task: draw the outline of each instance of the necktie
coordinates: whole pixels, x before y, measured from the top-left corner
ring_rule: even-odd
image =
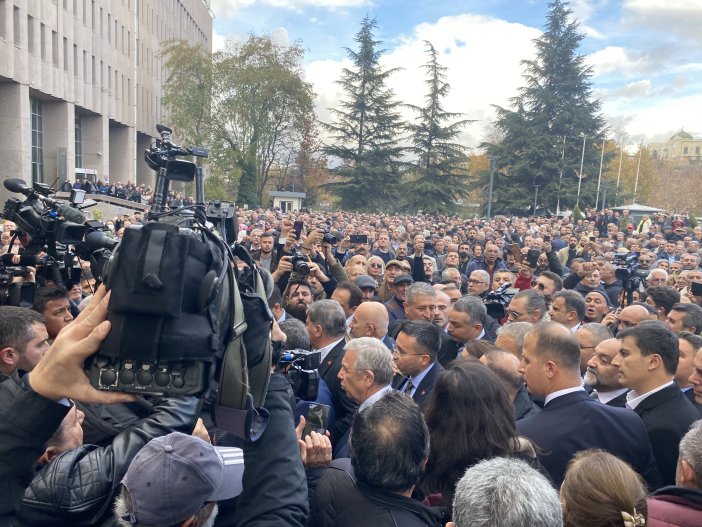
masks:
[[[406,383],[405,387],[403,391],[406,395],[411,396],[411,393],[414,387],[413,383],[412,383],[411,379],[408,379]]]

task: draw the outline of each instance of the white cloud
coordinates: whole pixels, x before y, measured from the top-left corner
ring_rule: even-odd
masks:
[[[398,101],[421,106],[426,89],[424,82],[425,74],[422,65],[427,62],[424,40],[430,41],[439,52],[439,62],[446,67],[451,90],[444,102],[447,111],[464,113],[466,118],[481,121],[467,126],[463,138],[464,145],[477,146],[481,141],[485,123],[494,119],[493,104],[507,107],[509,98],[517,95],[517,89],[523,84],[521,60],[534,57],[533,40],[541,34],[538,29],[489,17],[465,14],[441,18],[434,23],[424,23],[415,27],[412,34],[399,39],[399,45],[392,50],[385,42],[385,47],[391,50],[382,58],[384,66],[404,68],[390,77],[389,86],[394,90]],[[308,79],[318,95],[317,108],[319,120],[329,122],[329,108],[338,107],[338,102],[343,94],[335,81],[339,79],[341,68],[350,65],[346,62],[326,60],[311,62],[306,69]],[[404,118],[413,119],[415,114],[406,109]]]
[[[212,40],[212,52],[222,51],[225,47],[225,45],[227,38],[225,35],[220,34],[214,30]]]
[[[630,76],[645,71],[649,65],[645,56],[638,56],[631,50],[617,46],[610,46],[592,53],[586,58],[588,64],[592,66],[594,76],[602,76],[614,72],[620,75]]]

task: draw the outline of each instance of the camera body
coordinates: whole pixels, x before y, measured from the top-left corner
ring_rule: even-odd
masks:
[[[500,286],[497,291],[492,291],[484,297],[484,302],[488,315],[494,319],[499,320],[507,316],[507,308],[511,300],[519,291],[517,288],[513,288],[511,283],[507,283]]]
[[[285,372],[297,399],[308,401],[314,401],[317,397],[320,377],[318,371],[321,358],[321,352],[297,349],[283,351],[277,365],[278,370]]]
[[[335,245],[338,241],[337,237],[329,232],[327,230],[323,235],[322,243],[325,243],[331,245]]]
[[[616,254],[613,262],[616,267],[615,272],[615,277],[621,281],[624,290],[628,292],[639,289],[643,281],[648,276],[648,270],[640,270],[640,265],[638,255],[634,254]]]
[[[299,249],[295,249],[292,256],[291,261],[293,268],[293,272],[301,276],[307,277],[310,273],[310,269],[309,264],[307,257],[300,252]]]

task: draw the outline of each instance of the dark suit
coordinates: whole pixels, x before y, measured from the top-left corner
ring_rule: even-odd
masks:
[[[389,327],[393,327],[395,322],[400,321],[405,319],[405,313],[403,305],[395,295],[388,301],[384,303],[385,306],[388,311],[389,321]]]
[[[453,339],[442,329],[440,333],[441,339],[440,348],[437,355],[437,361],[444,367],[449,363],[457,358],[459,347],[460,349],[461,344]]]
[[[606,450],[627,462],[644,478],[652,489],[660,487],[660,480],[646,432],[646,428],[632,411],[604,405],[592,399],[585,391],[581,390],[558,397],[547,404],[542,412],[517,422],[518,432],[535,442],[540,450],[540,462],[551,478],[557,489],[561,486],[567,464],[578,451],[597,448]]]
[[[697,403],[696,398],[695,400],[694,392],[693,388],[689,388],[684,391],[683,392],[684,396],[689,400],[698,411],[702,414],[702,404]]]
[[[514,410],[514,418],[516,422],[541,412],[541,408],[532,401],[524,384],[519,390],[516,395],[513,402]]]
[[[327,355],[320,365],[318,369],[320,377],[325,381],[331,391],[335,417],[335,423],[331,433],[332,442],[340,439],[350,427],[354,412],[359,405],[350,399],[342,388],[338,376],[344,354],[344,348],[346,343],[343,338]]]
[[[624,408],[626,404],[626,397],[628,392],[624,392],[624,393],[612,399],[605,404],[611,406],[615,407]]]
[[[412,398],[422,410],[425,408],[429,400],[432,391],[440,375],[445,370],[438,362],[434,362],[433,365],[413,392]],[[392,387],[397,390],[403,391],[406,387],[407,377],[400,374],[396,374],[393,379],[392,383]]]
[[[689,429],[691,424],[702,417],[699,412],[682,393],[677,384],[673,384],[645,398],[641,403],[636,406],[635,411],[640,417],[644,423],[660,474],[663,485],[675,485],[675,477],[680,441]]]

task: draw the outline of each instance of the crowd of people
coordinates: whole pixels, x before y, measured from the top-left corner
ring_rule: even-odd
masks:
[[[659,214],[634,219],[629,212],[587,210],[584,217],[497,217],[491,219],[319,211],[242,210],[237,211],[238,239],[264,272],[272,321],[271,338],[281,350],[306,349],[320,353],[319,387],[315,401],[295,400],[284,367],[275,364],[264,405],[270,415],[268,428],[256,443],[236,442],[219,434],[196,397],[172,398],[139,397],[92,389],[81,365],[108,334],[107,294],[86,271],[81,282],[64,287],[41,275],[32,309],[0,306],[1,473],[8,483],[0,511],[3,525],[104,525],[166,527],[179,525],[404,526],[509,527],[702,526],[702,230],[682,215]],[[9,237],[13,225],[4,222],[1,254],[23,252]],[[133,216],[112,220],[114,234],[144,219]],[[326,407],[324,427],[308,427]]]
[[[153,190],[150,185],[142,184],[138,185],[130,181],[125,184],[121,182],[116,182],[110,183],[108,179],[102,179],[96,182],[85,179],[81,181],[77,179],[73,183],[67,178],[61,185],[59,190],[65,192],[69,192],[73,189],[83,190],[89,194],[101,194],[145,205],[152,205],[154,198]],[[191,205],[194,203],[192,196],[183,195],[180,191],[170,191],[167,197],[167,205],[174,208]]]

